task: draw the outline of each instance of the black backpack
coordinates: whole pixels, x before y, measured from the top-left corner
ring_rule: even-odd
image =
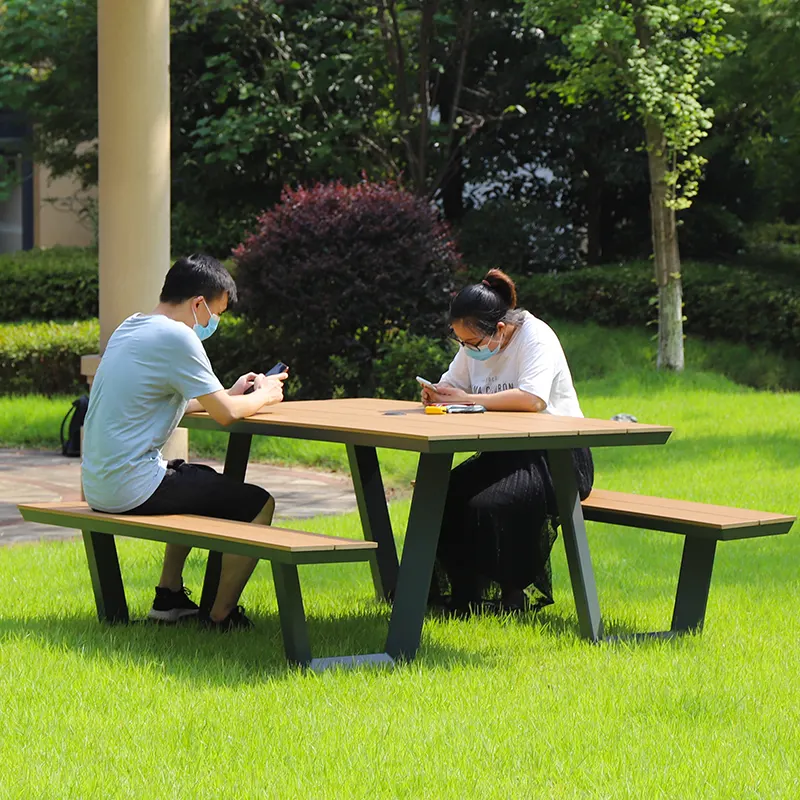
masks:
[[[61,423],[60,436],[62,451],[62,455],[69,457],[80,457],[81,453],[80,440],[80,432],[87,412],[89,401],[88,395],[84,395],[73,401],[71,406]],[[64,431],[68,421],[68,435],[65,439]]]

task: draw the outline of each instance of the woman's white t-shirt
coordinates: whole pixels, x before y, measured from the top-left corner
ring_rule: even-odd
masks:
[[[562,416],[583,417],[565,355],[556,334],[546,323],[525,310],[523,323],[518,326],[509,344],[497,354],[482,362],[467,355],[466,348],[461,347],[440,381],[472,394],[491,394],[510,389],[520,389],[536,396],[545,402],[546,408],[543,413]]]

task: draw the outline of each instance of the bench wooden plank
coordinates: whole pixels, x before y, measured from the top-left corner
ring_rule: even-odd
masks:
[[[627,517],[640,527],[669,523],[720,532],[728,531],[741,537],[747,533],[753,536],[766,535],[768,530],[772,533],[788,532],[796,518],[783,514],[727,507],[694,502],[608,491],[596,489],[582,503],[586,519],[604,521],[611,516],[615,518]]]
[[[136,536],[136,529],[155,528],[160,530],[206,537],[210,539],[262,546],[268,549],[293,553],[372,550],[378,547],[375,542],[356,540],[260,525],[189,515],[154,515],[146,516],[122,514],[108,514],[94,511],[85,503],[78,502],[66,504],[58,502],[19,505],[23,519],[79,529],[90,529],[93,522],[113,522],[121,533],[126,527]]]

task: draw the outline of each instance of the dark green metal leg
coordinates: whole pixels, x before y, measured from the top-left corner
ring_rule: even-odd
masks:
[[[671,628],[672,631],[687,631],[702,628],[706,611],[717,541],[686,536],[684,545]]]
[[[374,447],[347,445],[348,458],[365,540],[377,542],[378,548],[371,563],[373,581],[377,599],[388,600],[393,597],[396,587],[398,571],[398,557],[376,450]]]
[[[419,646],[447,492],[453,454],[423,454],[420,457],[393,607],[385,651],[393,658],[414,659]]]
[[[596,586],[571,451],[567,450],[550,450],[547,455],[554,486],[558,509],[581,636],[595,642],[603,638],[603,631]]]
[[[249,457],[252,439],[252,434],[231,433],[229,439],[223,473],[243,482],[245,478]],[[221,574],[222,554],[216,551],[209,551],[200,604],[202,610],[208,612],[213,605],[217,591]]]
[[[237,480],[244,482],[250,453],[252,438],[252,434],[233,433],[229,435],[229,439],[224,466],[223,473]]]
[[[311,653],[303,604],[297,569],[295,565],[273,562],[272,569],[278,604],[280,621],[286,657],[290,662],[304,666],[310,665]]]
[[[129,616],[114,537],[110,534],[87,531],[82,531],[83,537],[99,620],[111,623],[128,623]]]

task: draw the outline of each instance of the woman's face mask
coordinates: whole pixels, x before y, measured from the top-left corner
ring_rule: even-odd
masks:
[[[211,336],[216,331],[219,321],[219,315],[212,313],[209,308],[204,298],[203,297],[203,302],[209,314],[209,322],[204,326],[200,325],[197,319],[195,310],[193,308],[193,313],[195,321],[193,328],[194,331],[200,340],[203,341]]]
[[[476,360],[481,361],[485,361],[495,355],[500,351],[502,344],[502,337],[494,349],[491,349],[489,345],[482,345],[475,349],[469,347],[465,348],[467,355]]]

